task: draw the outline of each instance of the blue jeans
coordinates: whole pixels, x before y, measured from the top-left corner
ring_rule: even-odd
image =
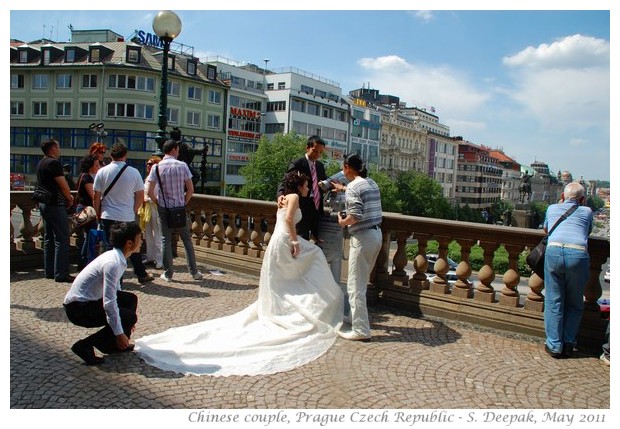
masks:
[[[164,273],[167,278],[172,278],[173,274],[172,238],[172,231],[168,226],[168,215],[167,211],[164,207],[158,206],[158,212],[160,220],[162,235],[163,261]],[[187,223],[184,227],[175,229],[175,230],[179,235],[183,244],[185,251],[188,269],[192,276],[198,272],[193,244],[191,240],[191,235],[189,229],[190,221],[188,218]]]
[[[44,269],[46,278],[62,279],[69,276],[69,244],[70,232],[68,216],[66,207],[40,203],[39,207],[45,231],[43,251],[44,259]]]
[[[585,251],[575,249],[552,246],[548,246],[545,255],[544,321],[546,337],[546,345],[552,352],[561,353],[564,345],[576,345],[576,340],[580,325],[584,306],[584,289],[589,277],[589,254]]]

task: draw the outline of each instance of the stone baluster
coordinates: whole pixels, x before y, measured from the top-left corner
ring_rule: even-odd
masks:
[[[471,253],[471,249],[475,242],[474,240],[458,240],[461,247],[461,260],[456,269],[456,274],[458,278],[451,292],[453,296],[464,298],[473,298],[473,286],[468,280],[472,272],[469,258]]]
[[[254,257],[261,258],[263,249],[261,242],[261,237],[262,235],[261,230],[262,214],[257,217],[253,217],[253,227],[250,236],[248,252],[247,254]]]
[[[520,281],[520,276],[518,270],[518,258],[524,247],[516,245],[505,245],[505,248],[508,253],[509,268],[503,275],[504,288],[502,289],[500,299],[500,304],[515,307],[519,306],[519,293],[517,287]]]
[[[213,243],[214,231],[214,227],[213,223],[212,218],[213,213],[206,211],[205,210],[204,215],[205,222],[202,225],[202,240],[205,241],[205,247],[210,248]]]
[[[238,241],[238,243],[234,251],[238,254],[243,255],[248,255],[249,244],[248,244],[250,236],[249,231],[249,217],[247,213],[242,213],[240,218],[241,220],[240,224],[240,228],[238,229],[236,237]]]
[[[544,298],[542,294],[542,290],[544,289],[544,280],[534,273],[528,278],[528,285],[530,290],[526,296],[524,303],[524,309],[542,312],[544,307]]]
[[[492,285],[492,283],[495,278],[495,274],[492,265],[495,250],[500,246],[497,242],[492,242],[482,241],[478,244],[482,247],[484,254],[484,264],[479,271],[478,275],[479,281],[474,290],[474,299],[490,303],[495,302],[495,291]]]
[[[440,236],[436,236],[435,239],[437,240],[439,245],[438,258],[434,265],[435,276],[430,284],[430,291],[443,294],[448,294],[450,291],[450,286],[446,278],[446,275],[450,268],[447,262],[448,246],[451,240],[450,237]]]
[[[34,242],[33,238],[38,231],[38,229],[42,229],[43,223],[41,218],[38,224],[38,228],[34,227],[31,220],[31,210],[35,207],[35,203],[31,202],[21,202],[17,204],[22,212],[22,223],[19,229],[21,236],[16,245],[17,249],[21,251],[29,251],[34,250],[36,246]]]
[[[237,235],[237,229],[236,225],[237,217],[237,212],[228,211],[228,224],[225,230],[225,240],[223,248],[226,251],[230,252],[234,252],[237,244],[235,239]]]
[[[216,225],[214,226],[213,233],[214,238],[212,244],[213,248],[218,250],[222,250],[225,240],[224,232],[223,215],[223,210],[218,208],[216,218]]]
[[[429,290],[430,285],[426,275],[426,271],[428,267],[428,263],[426,256],[427,243],[431,236],[427,234],[419,233],[413,233],[418,242],[418,253],[413,260],[413,265],[415,272],[409,282],[410,291],[414,291],[418,292],[424,290]]]
[[[408,286],[409,282],[409,277],[406,272],[405,268],[408,262],[406,252],[406,243],[408,238],[411,234],[411,232],[399,231],[396,234],[396,240],[397,248],[392,261],[394,267],[389,277],[393,284]]]
[[[192,219],[190,228],[190,232],[195,239],[194,244],[196,245],[200,245],[203,233],[202,211],[197,207],[190,207],[190,219]]]

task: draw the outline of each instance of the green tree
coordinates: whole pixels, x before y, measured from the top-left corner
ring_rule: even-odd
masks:
[[[587,199],[586,205],[592,209],[593,211],[597,211],[605,206],[605,202],[600,197],[596,196],[589,196]]]
[[[396,184],[387,174],[377,171],[373,171],[368,174],[377,184],[381,193],[381,198],[382,210],[385,212],[401,213],[402,203],[399,197],[399,192]]]
[[[235,192],[230,196],[268,201],[275,201],[278,187],[291,161],[305,154],[306,138],[295,133],[282,134],[278,132],[270,142],[264,134],[260,139],[257,151],[250,155],[250,160],[248,164],[240,169],[240,174],[245,178],[245,183],[239,191]]]
[[[530,204],[531,222],[530,228],[538,228],[539,225],[543,224],[545,217],[546,211],[549,205],[543,202],[534,202]]]
[[[442,188],[436,181],[424,174],[414,171],[402,171],[397,174],[395,182],[398,190],[398,198],[402,204],[401,209],[402,214],[434,218],[450,218],[452,209],[449,203],[443,196]]]

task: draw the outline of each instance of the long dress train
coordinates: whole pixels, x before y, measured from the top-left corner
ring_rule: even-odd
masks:
[[[290,239],[285,223],[286,208],[278,209],[276,226],[262,263],[257,301],[241,311],[232,315],[171,329],[161,333],[147,336],[137,340],[135,350],[145,362],[161,369],[186,374],[206,374],[216,376],[268,374],[290,370],[315,360],[329,349],[336,339],[335,329],[339,329],[343,316],[343,293],[334,280],[321,249],[317,246],[298,236],[302,252],[294,259],[291,254]],[[301,219],[301,213],[298,209],[295,216],[296,223]]]

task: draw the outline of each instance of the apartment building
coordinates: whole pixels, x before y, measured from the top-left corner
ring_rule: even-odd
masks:
[[[275,70],[267,70],[265,75],[267,103],[264,119],[264,132],[268,137],[280,132],[285,134],[293,131],[302,136],[320,135],[326,143],[326,154],[335,159],[342,159],[349,149],[349,124],[350,118],[349,105],[342,95],[341,87],[336,82],[293,67]]]
[[[521,182],[522,173],[521,172],[521,167],[519,163],[505,154],[502,149],[489,150],[489,155],[497,160],[499,165],[503,169],[501,188],[501,200],[508,201],[514,203],[520,200],[519,189]]]
[[[60,142],[62,152],[61,163],[70,165],[74,175],[78,173],[80,161],[94,141],[103,141],[108,147],[117,142],[123,142],[129,148],[128,163],[145,173],[145,160],[158,149],[155,137],[158,129],[159,95],[161,84],[162,51],[160,46],[145,44],[144,39],[137,34],[129,40],[109,30],[73,31],[70,42],[56,42],[46,39],[27,43],[11,39],[10,50],[10,167],[12,172],[24,173],[28,181],[35,181],[35,166],[41,158],[40,144],[42,140],[52,137]],[[194,148],[196,153],[206,153],[209,157],[195,157],[192,167],[197,174],[204,172],[196,191],[220,195],[223,188],[223,175],[227,86],[218,78],[216,66],[202,64],[192,54],[194,48],[173,45],[168,64],[167,108],[168,128],[179,127],[187,143]],[[158,40],[155,35],[147,40]]]
[[[491,148],[481,145],[477,145],[467,141],[460,137],[453,137],[454,141],[458,143],[458,153],[457,176],[455,192],[455,198],[457,203],[461,206],[467,205],[471,208],[478,209],[484,209],[490,207],[494,202],[499,202],[501,198],[503,169],[500,166],[498,160],[490,155]]]

